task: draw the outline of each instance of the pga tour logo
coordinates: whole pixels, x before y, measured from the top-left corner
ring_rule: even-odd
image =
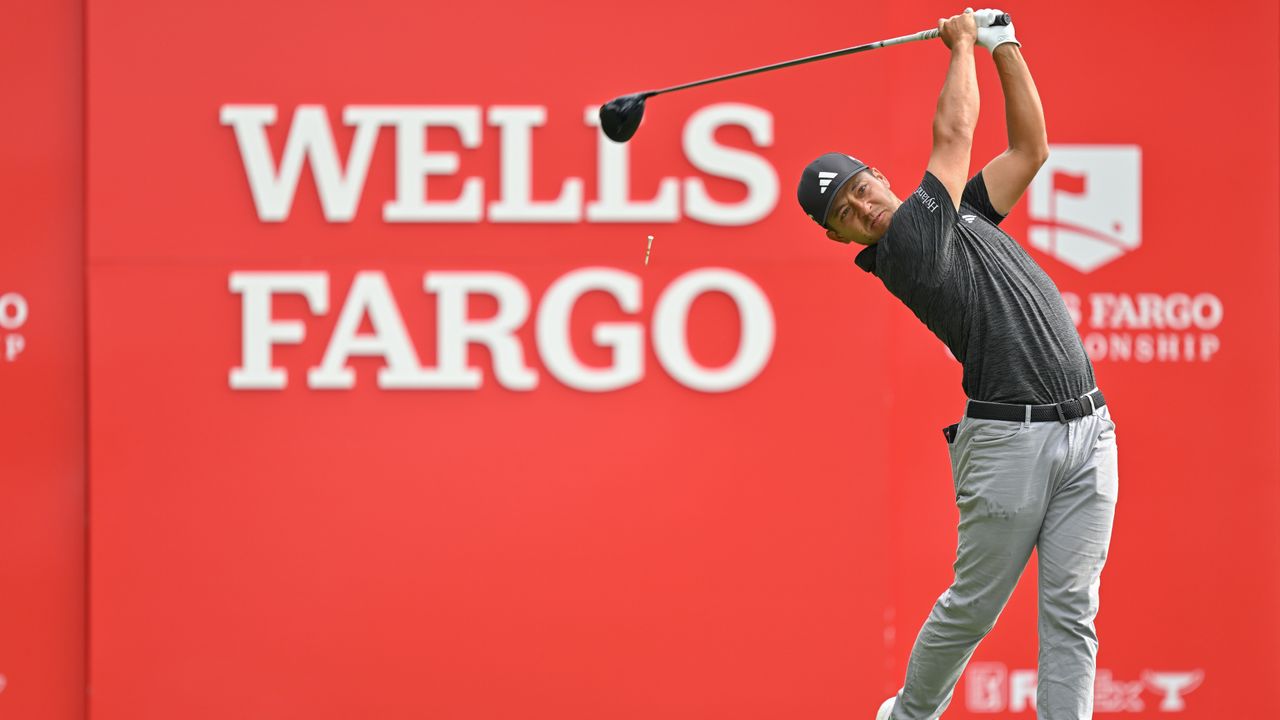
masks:
[[[1048,160],[1031,184],[1029,191],[1030,224],[1028,238],[1031,245],[1079,271],[1087,273],[1138,248],[1141,243],[1141,148],[1135,145],[1053,145]]]
[[[1149,708],[1143,693],[1152,698],[1160,712],[1181,712],[1187,708],[1186,696],[1203,683],[1204,673],[1201,669],[1177,672],[1144,670],[1137,681],[1116,680],[1111,671],[1100,669],[1096,673],[1094,707],[1096,713],[1143,712]],[[1003,662],[971,663],[965,674],[965,708],[974,713],[990,713],[1035,711],[1036,705],[1037,671],[1029,669],[1009,669]]]

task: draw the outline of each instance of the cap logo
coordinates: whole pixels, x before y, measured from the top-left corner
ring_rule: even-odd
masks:
[[[838,173],[834,172],[819,172],[818,175],[819,178],[820,194],[825,194],[826,190]]]

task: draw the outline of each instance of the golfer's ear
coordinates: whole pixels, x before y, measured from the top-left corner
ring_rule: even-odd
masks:
[[[826,236],[831,240],[844,244],[848,244],[849,241],[842,238],[838,235],[832,230],[828,229],[826,232]]]

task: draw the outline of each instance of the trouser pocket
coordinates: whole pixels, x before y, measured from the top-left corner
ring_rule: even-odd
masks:
[[[942,431],[946,440],[949,445],[954,444],[958,432],[959,424],[953,424],[943,428]]]
[[[952,475],[953,477],[953,487],[957,500],[959,496],[959,480],[957,472],[957,442],[960,424],[956,423],[943,428],[942,431],[946,440]]]

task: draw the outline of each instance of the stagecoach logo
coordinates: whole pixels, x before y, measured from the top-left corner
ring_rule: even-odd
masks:
[[[1117,680],[1110,670],[1100,669],[1096,673],[1094,707],[1095,713],[1140,713],[1148,710],[1148,698],[1160,712],[1181,712],[1187,709],[1186,696],[1198,687],[1204,679],[1204,670],[1173,672],[1145,670],[1137,681]],[[972,663],[965,673],[965,695],[966,709],[974,713],[1035,712],[1037,673],[1030,669],[1009,669],[1003,662]]]
[[[1141,148],[1135,145],[1053,145],[1048,160],[1030,186],[1029,208],[1031,221],[1028,236],[1031,245],[1079,271],[1087,273],[1138,248],[1141,243]]]

